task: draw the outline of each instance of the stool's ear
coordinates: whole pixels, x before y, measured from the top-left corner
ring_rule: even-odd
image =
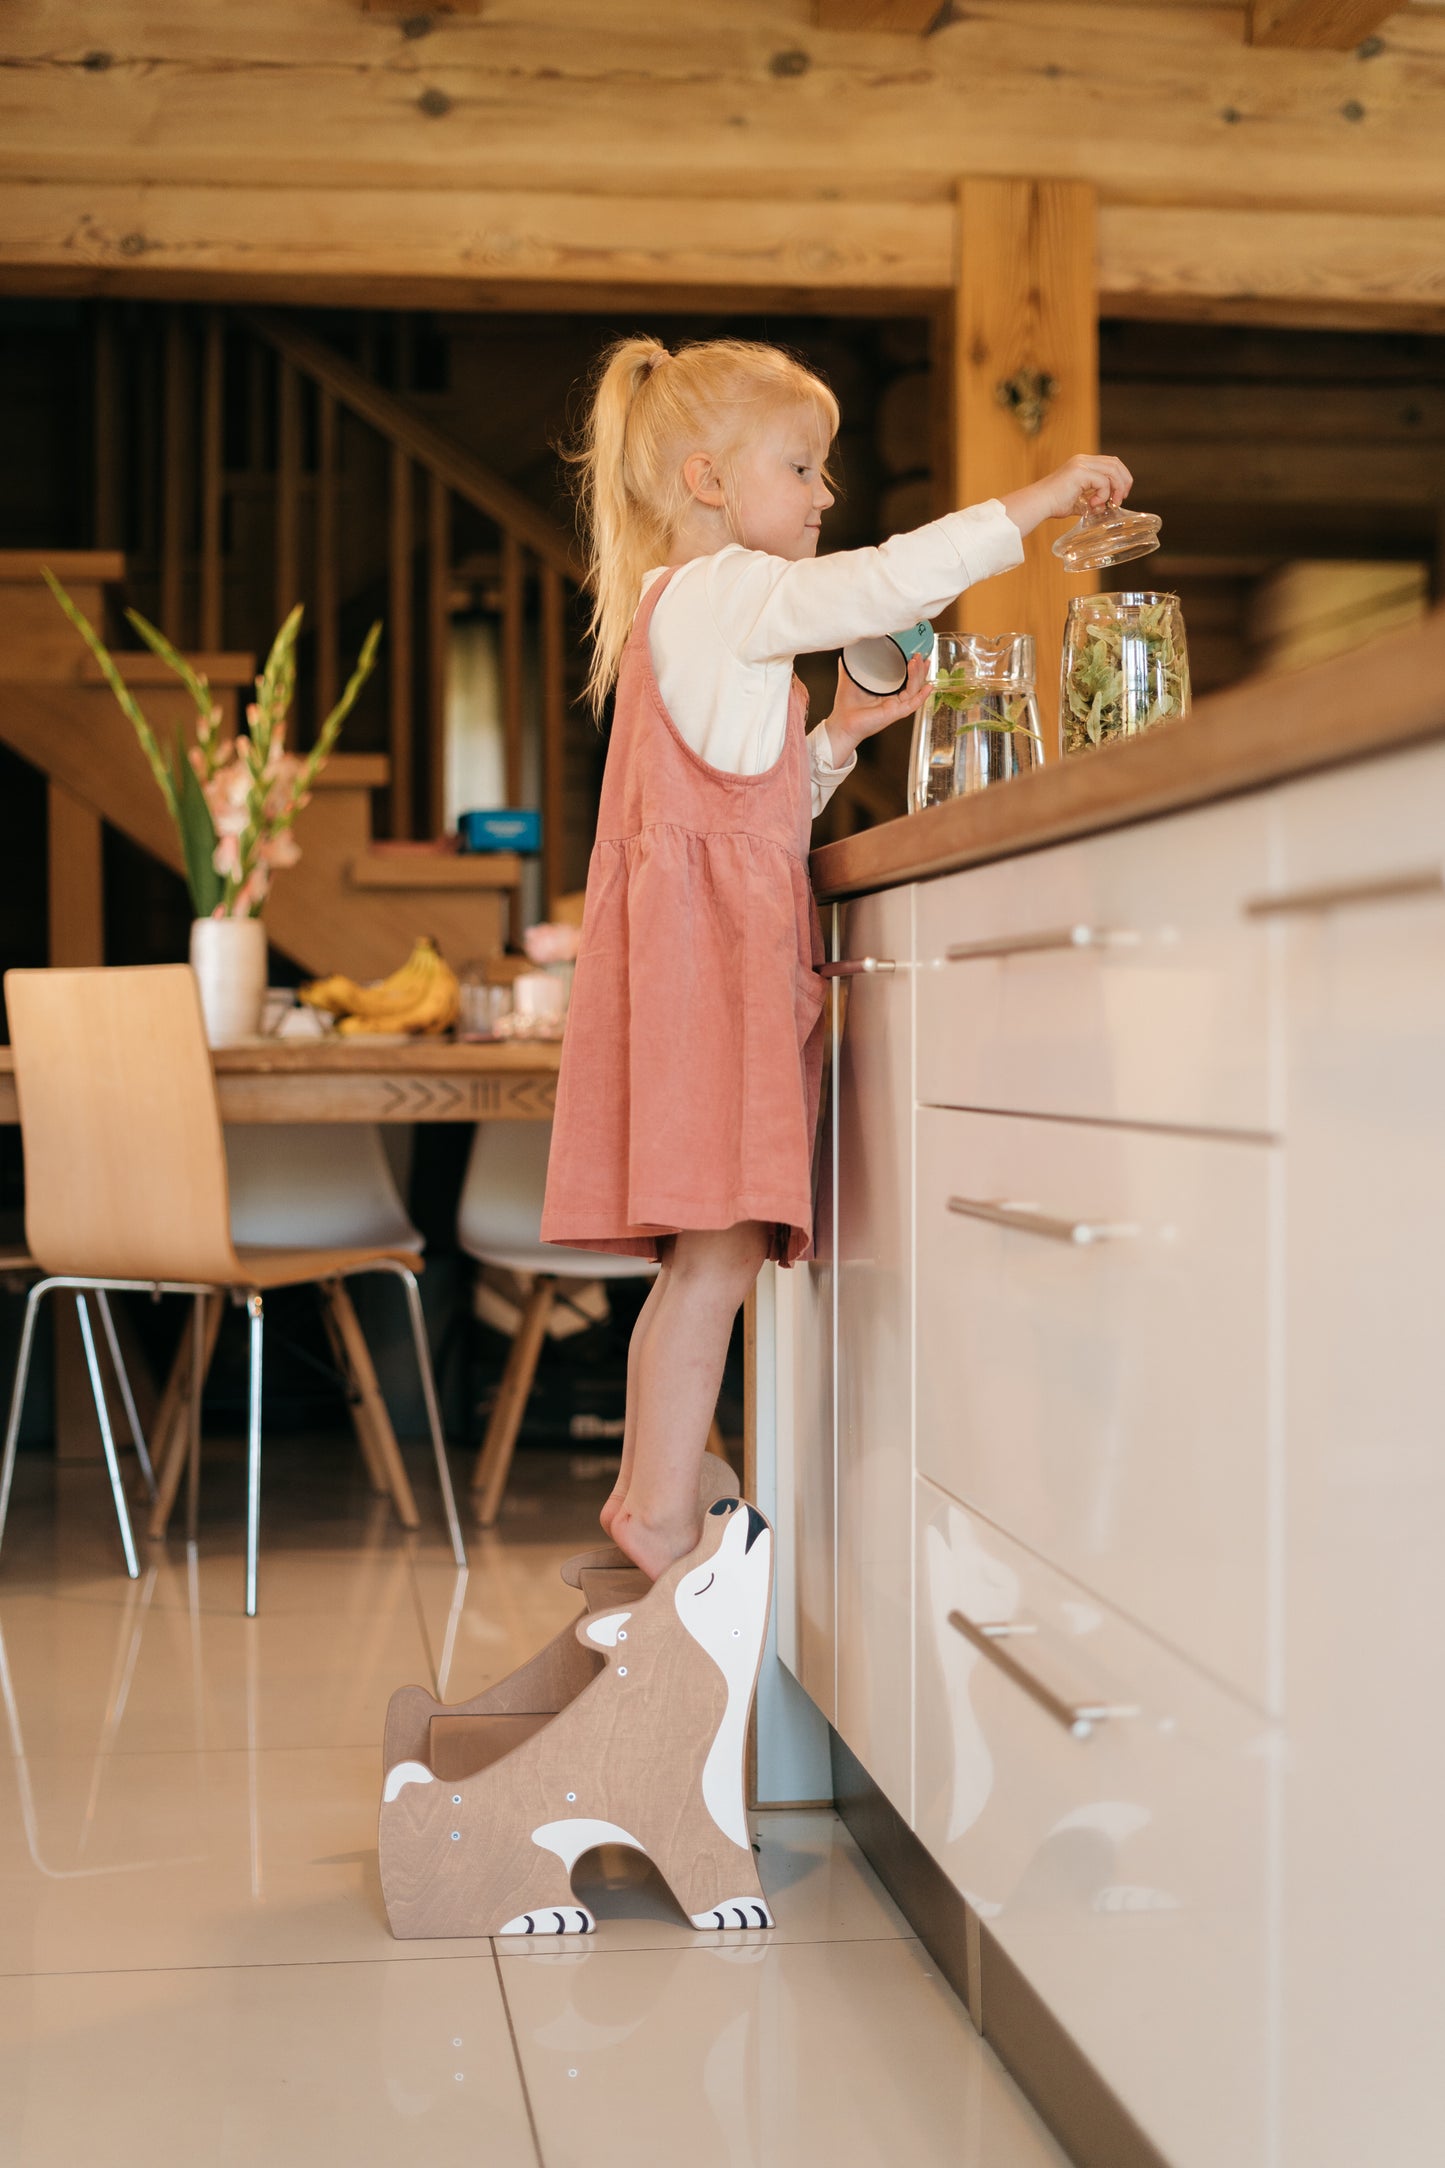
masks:
[[[581,1644],[610,1648],[616,1646],[620,1638],[626,1639],[625,1630],[632,1614],[629,1610],[584,1617],[578,1624],[577,1637]]]

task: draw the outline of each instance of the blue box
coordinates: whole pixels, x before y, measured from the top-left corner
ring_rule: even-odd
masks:
[[[541,817],[539,811],[523,809],[468,810],[460,815],[458,825],[462,850],[468,853],[513,852],[535,855],[541,848]]]

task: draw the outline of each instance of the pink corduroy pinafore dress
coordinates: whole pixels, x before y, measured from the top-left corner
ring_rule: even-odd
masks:
[[[789,1265],[811,1253],[812,1163],[822,1059],[826,985],[815,973],[824,949],[808,871],[811,795],[804,688],[794,679],[784,750],[771,768],[753,777],[718,771],[690,749],[666,711],[651,659],[648,628],[669,576],[656,580],[641,602],[621,664],[576,972],[561,1062],[541,1236],[550,1243],[656,1258],[661,1238],[685,1229],[722,1229],[749,1219],[770,1225],[775,1259]]]

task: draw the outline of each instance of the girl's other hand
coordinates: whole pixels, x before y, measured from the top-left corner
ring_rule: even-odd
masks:
[[[1050,474],[1002,497],[1003,508],[1023,536],[1047,519],[1076,516],[1086,510],[1098,510],[1124,501],[1133,485],[1133,476],[1123,462],[1110,454],[1077,454]]]
[[[905,686],[896,694],[877,697],[857,686],[840,663],[833,710],[825,722],[835,767],[846,766],[860,742],[919,709],[930,687],[928,656],[917,654],[910,659]]]

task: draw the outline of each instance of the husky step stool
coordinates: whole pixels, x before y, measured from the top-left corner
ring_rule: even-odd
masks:
[[[393,1934],[398,1938],[587,1934],[596,1922],[572,1891],[571,1874],[581,1855],[604,1843],[635,1849],[650,1858],[697,1929],[758,1929],[774,1924],[756,1872],[747,1820],[744,1779],[746,1738],[768,1619],[773,1559],[772,1529],[756,1508],[739,1499],[731,1471],[711,1456],[704,1466],[702,1534],[695,1549],[652,1584],[612,1547],[578,1555],[562,1569],[587,1606],[575,1621],[508,1677],[466,1702],[445,1706],[417,1686],[393,1694],[386,1719],[379,1849],[382,1889]]]

